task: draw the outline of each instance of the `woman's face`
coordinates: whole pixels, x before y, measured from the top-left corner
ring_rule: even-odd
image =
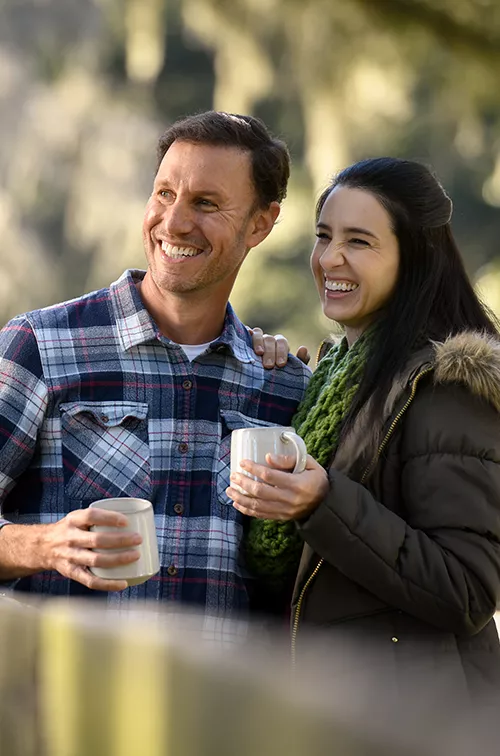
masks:
[[[337,321],[345,327],[349,345],[370,325],[391,297],[397,281],[399,262],[399,245],[391,225],[391,219],[387,211],[370,192],[359,189],[338,186],[330,194],[321,211],[316,230],[317,239],[311,257],[311,266],[325,314],[329,319]]]

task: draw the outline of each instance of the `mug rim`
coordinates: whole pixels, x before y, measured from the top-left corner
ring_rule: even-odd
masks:
[[[251,432],[278,431],[281,433],[286,432],[292,432],[296,435],[298,435],[295,429],[291,426],[274,425],[276,426],[262,426],[239,428],[235,429],[232,433],[243,432]]]
[[[147,500],[135,497],[109,497],[111,498],[97,500],[89,505],[89,508],[99,508],[108,511],[113,511],[128,515],[141,513],[147,511],[148,508],[152,508],[152,502]],[[135,508],[131,509],[123,508],[108,506],[113,502],[135,502]]]

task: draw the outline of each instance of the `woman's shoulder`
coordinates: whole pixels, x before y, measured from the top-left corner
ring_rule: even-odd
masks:
[[[413,453],[425,453],[431,451],[453,452],[461,454],[483,454],[491,458],[500,459],[500,340],[480,333],[465,332],[433,345],[432,368],[418,387],[406,418],[406,444]]]
[[[440,343],[434,343],[434,385],[461,385],[474,396],[481,398],[493,406],[500,413],[500,339],[488,334],[467,331],[453,336]]]

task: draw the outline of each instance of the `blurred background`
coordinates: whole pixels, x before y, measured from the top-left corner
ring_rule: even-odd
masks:
[[[312,350],[330,328],[320,311],[307,264],[313,240],[313,206],[321,190],[336,171],[356,159],[385,154],[418,159],[434,167],[455,203],[453,225],[469,270],[489,304],[500,314],[500,4],[497,0],[183,0],[0,0],[0,324],[16,313],[72,297],[114,281],[126,267],[144,267],[140,224],[154,174],[156,140],[167,125],[180,116],[212,108],[258,115],[290,145],[294,170],[281,221],[267,242],[248,256],[232,297],[240,316],[249,324],[286,333],[293,347],[305,342]]]

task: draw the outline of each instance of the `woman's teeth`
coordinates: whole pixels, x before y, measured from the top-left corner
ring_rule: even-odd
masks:
[[[331,281],[325,280],[325,288],[331,291],[343,291],[345,292],[352,291],[358,288],[358,284],[354,283]]]
[[[161,247],[166,256],[172,258],[191,257],[200,254],[203,250],[198,249],[193,247],[183,247],[171,245],[165,242],[162,242]]]

